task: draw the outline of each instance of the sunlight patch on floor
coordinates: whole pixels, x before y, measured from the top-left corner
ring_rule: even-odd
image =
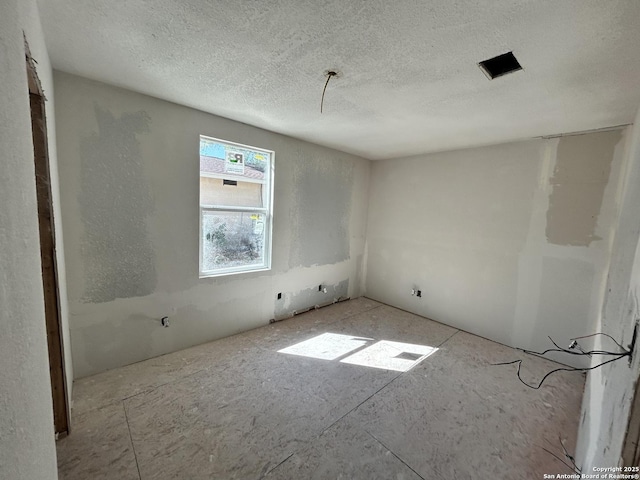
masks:
[[[315,358],[326,360],[334,360],[362,347],[374,339],[368,338],[356,337],[348,335],[329,333],[324,333],[310,339],[280,350],[279,353],[284,353]]]
[[[371,338],[331,333],[327,332],[312,338],[277,351],[283,353],[326,360],[336,360],[352,352],[357,351],[339,362],[350,364],[382,369],[404,372],[409,370],[439,349],[429,346],[403,343],[386,340],[382,340],[372,344],[375,340]]]

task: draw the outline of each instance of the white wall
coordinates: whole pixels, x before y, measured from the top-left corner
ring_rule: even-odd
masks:
[[[635,323],[640,317],[640,240],[640,109],[631,132],[631,143],[625,175],[625,186],[621,199],[621,206],[617,231],[614,239],[604,304],[601,318],[594,330],[606,332],[626,346],[631,343]],[[621,455],[631,405],[640,368],[640,356],[636,345],[633,362],[630,366],[626,359],[590,372],[585,390],[577,451],[584,473],[592,473],[593,467],[617,466]],[[610,346],[605,338],[597,345]]]
[[[551,347],[546,335],[567,346],[569,338],[592,333],[600,312],[611,241],[616,219],[616,196],[620,188],[622,167],[628,135],[624,129],[549,139],[540,139],[373,163],[367,241],[366,296],[512,346],[540,350]],[[422,289],[422,298],[410,296],[413,286]],[[561,357],[568,364],[576,359]]]
[[[76,378],[247,330],[300,310],[348,296],[355,297],[361,294],[370,161],[293,139],[160,100],[55,71],[57,130],[72,346]],[[205,279],[198,279],[198,228],[199,138],[201,134],[275,151],[275,197],[272,271]],[[172,325],[164,330],[158,320],[168,314]],[[318,284],[328,284],[329,294],[318,294]],[[276,301],[277,292],[283,292],[284,300]]]
[[[53,94],[46,80],[50,73],[35,2],[31,0],[5,0],[0,5],[0,157],[2,161],[0,172],[0,279],[0,366],[0,478],[13,480],[22,479],[57,479],[51,394],[46,339],[38,233],[34,167],[23,31],[30,43],[32,54],[40,62],[38,71],[51,100]]]

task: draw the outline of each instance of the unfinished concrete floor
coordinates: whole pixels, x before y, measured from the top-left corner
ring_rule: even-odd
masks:
[[[545,473],[572,473],[543,448],[563,457],[559,437],[573,453],[585,377],[579,373],[562,373],[552,376],[539,391],[527,388],[516,379],[515,366],[490,366],[489,363],[524,358],[523,377],[536,381],[556,364],[400,310],[360,297],[255,330],[76,381],[71,435],[57,442],[59,473],[61,479],[382,479],[538,479]],[[405,373],[345,363],[339,359],[326,360],[277,352],[282,349],[327,332],[373,339],[367,345],[383,339],[440,348]],[[405,360],[415,361],[416,355],[405,355]]]

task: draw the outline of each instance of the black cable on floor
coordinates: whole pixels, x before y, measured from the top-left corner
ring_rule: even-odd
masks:
[[[552,352],[556,352],[582,356],[603,355],[614,356],[616,357],[603,362],[595,366],[583,368],[571,367],[564,367],[552,370],[545,375],[537,386],[532,385],[524,381],[521,377],[520,372],[522,363],[522,359],[507,362],[493,363],[492,366],[518,364],[517,373],[518,379],[526,386],[533,389],[539,389],[547,378],[554,373],[561,371],[577,372],[584,372],[593,370],[631,355],[633,351],[624,349],[621,344],[608,334],[602,333],[594,333],[596,334],[573,338],[569,349],[565,349],[559,346],[550,336],[548,337],[551,342],[556,348],[546,350],[542,352],[537,352],[524,349],[519,349],[526,353],[538,356],[543,356],[547,353]],[[597,335],[602,335],[612,339],[624,352],[614,352],[599,350],[584,351],[577,342],[578,339],[593,337]],[[580,348],[580,351],[570,350],[577,347]]]
[[[502,365],[518,364],[517,375],[519,380],[525,385],[530,388],[535,389],[539,389],[547,378],[554,373],[561,371],[578,372],[584,372],[596,369],[607,364],[621,359],[629,355],[629,351],[628,353],[621,354],[617,357],[613,359],[608,360],[597,365],[592,367],[583,368],[567,367],[555,369],[549,372],[545,375],[537,386],[531,385],[524,381],[521,377],[520,372],[522,361],[521,359],[509,362],[505,362],[490,364],[495,366]]]

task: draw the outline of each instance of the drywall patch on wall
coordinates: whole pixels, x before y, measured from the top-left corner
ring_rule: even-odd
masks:
[[[284,292],[282,300],[276,300],[274,318],[278,320],[290,317],[298,313],[306,312],[310,309],[331,304],[348,298],[349,278],[336,284],[330,285],[322,285],[326,290],[326,292],[319,290],[318,286],[306,289],[296,292]]]
[[[535,323],[534,336],[530,343],[540,349],[553,348],[547,337],[551,336],[560,346],[568,347],[570,339],[592,333],[591,312],[591,295],[594,278],[596,274],[594,265],[590,262],[574,258],[561,258],[545,256],[542,260],[542,264],[537,318]],[[563,355],[556,355],[552,353],[547,356],[560,362],[587,367],[590,361],[588,357],[577,359]]]
[[[549,247],[545,236],[546,220],[549,198],[552,188],[549,181],[554,171],[559,138],[542,141],[540,148],[540,157],[538,161],[537,186],[533,193],[533,201],[530,212],[529,229],[525,246],[519,255],[518,276],[518,287],[513,328],[513,345],[518,346],[531,345],[531,341],[534,337],[534,331],[538,316],[542,271],[542,263],[541,258],[548,253],[545,249]]]
[[[550,195],[547,216],[546,236],[549,243],[558,245],[589,246],[592,241],[601,239],[595,233],[606,186],[607,186],[615,149],[622,136],[622,130],[616,130],[585,135],[568,136],[561,138],[558,145],[556,166],[550,182],[553,187]]]
[[[352,284],[351,275],[352,261],[346,261],[339,264],[299,268],[291,270],[272,280],[264,277],[232,275],[223,283],[209,284],[203,283],[179,292],[167,292],[160,289],[148,296],[120,299],[103,303],[85,303],[78,305],[73,317],[74,327],[71,331],[72,347],[76,378],[86,377],[100,372],[214,340],[266,325],[274,318],[274,307],[277,292],[283,292],[283,301],[294,297],[301,288],[318,289],[317,281],[327,285],[327,292],[310,299],[306,309],[332,302],[344,295]],[[160,321],[163,316],[169,316],[170,328],[163,328]],[[349,284],[341,285],[342,280],[349,278]]]
[[[149,132],[150,116],[145,112],[123,113],[119,118],[107,110],[96,105],[94,110],[99,131],[80,139],[81,169],[81,191],[78,196],[84,230],[82,249],[85,282],[84,301],[94,303],[108,302],[114,299],[148,295],[154,291],[156,284],[155,253],[148,234],[146,222],[148,217],[154,210],[154,203],[144,170],[140,145],[137,136]]]
[[[354,173],[352,162],[338,158],[315,157],[310,159],[300,159],[301,164],[296,164],[293,181],[295,202],[291,211],[292,236],[297,240],[292,243],[290,255],[290,267],[332,264],[349,259],[350,253],[349,223],[351,215],[351,198]]]

